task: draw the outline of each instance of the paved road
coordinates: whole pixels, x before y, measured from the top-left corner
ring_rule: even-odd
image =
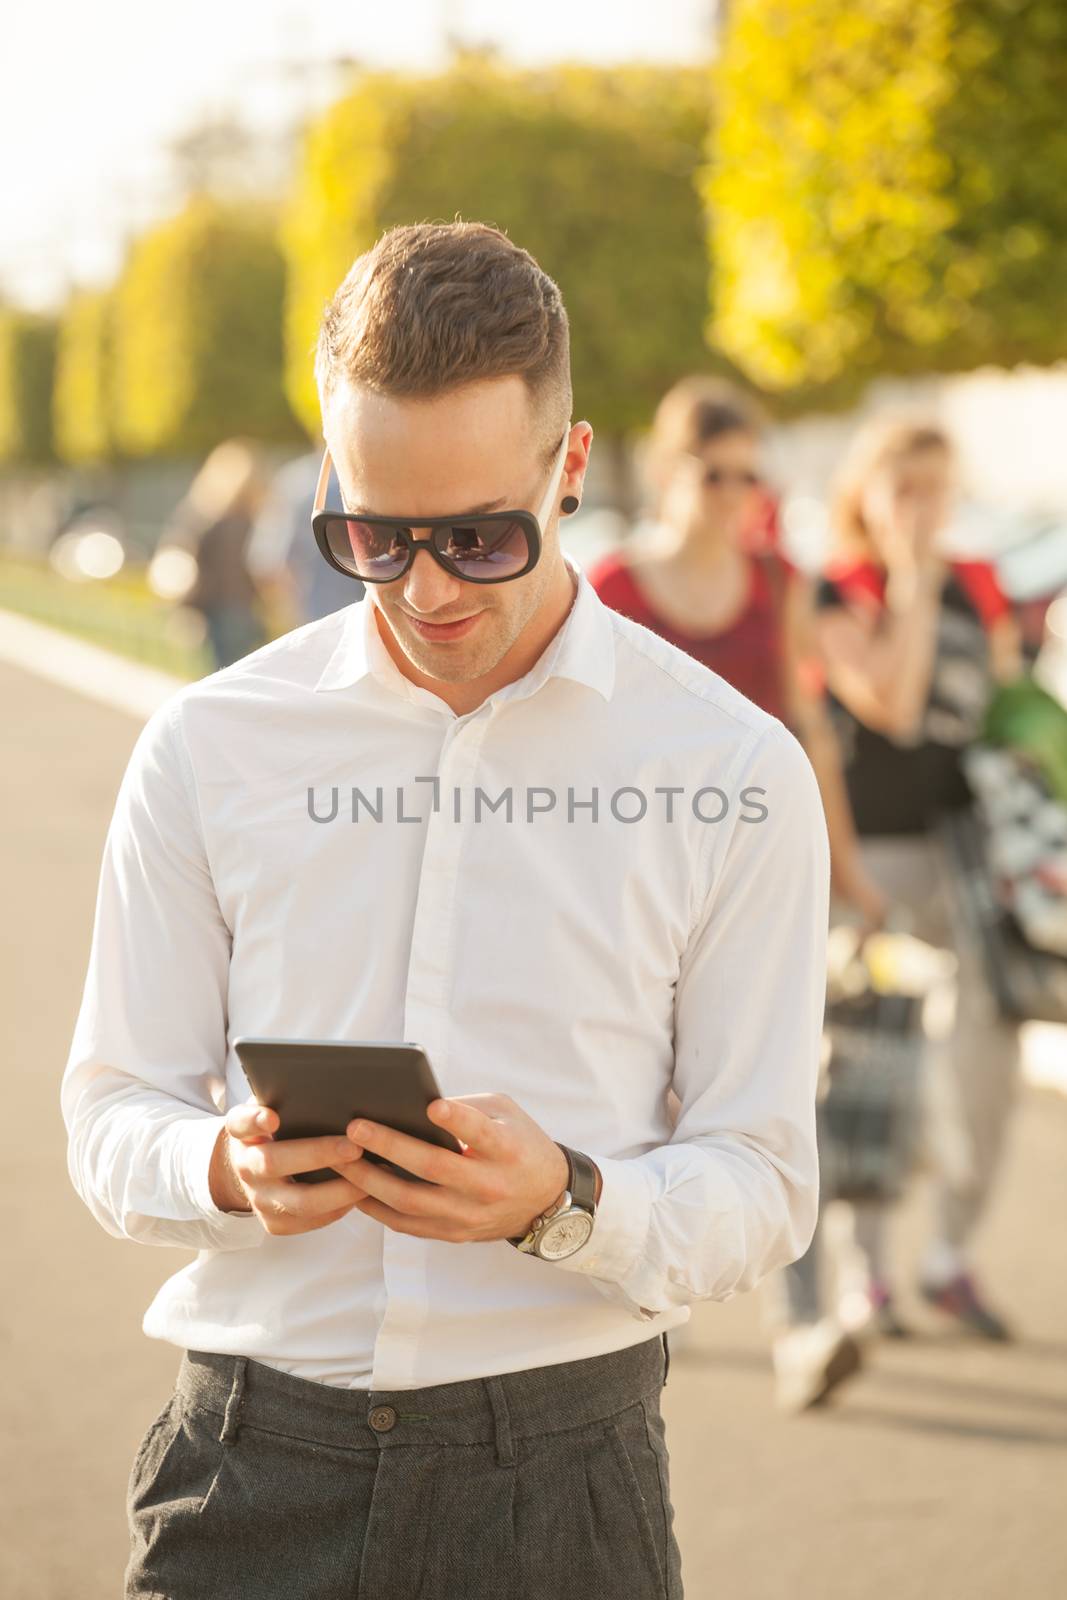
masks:
[[[787,1420],[773,1413],[761,1294],[697,1308],[689,1340],[676,1351],[664,1400],[687,1600],[931,1600],[1052,1600],[1067,1593],[1067,1270],[1067,1100],[1048,1091],[1026,1090],[1013,1127],[1005,1179],[984,1233],[981,1265],[1017,1318],[1023,1338],[1008,1350],[959,1339],[908,1303],[923,1333],[914,1343],[873,1350],[868,1370],[822,1414]],[[141,1315],[160,1282],[188,1257],[110,1239],[95,1224],[69,1185],[57,1089],[84,976],[100,851],[117,784],[138,729],[134,720],[9,667],[0,666],[0,700],[7,743],[0,835],[7,914],[0,925],[7,1094],[2,1172],[6,1254],[0,1328],[5,1367],[0,1434],[5,1447],[0,1502],[0,1593],[8,1600],[118,1600],[126,1554],[124,1489],[136,1443],[170,1391],[180,1351],[141,1335]],[[894,1243],[904,1273],[913,1257],[919,1218],[914,1205],[903,1217]]]

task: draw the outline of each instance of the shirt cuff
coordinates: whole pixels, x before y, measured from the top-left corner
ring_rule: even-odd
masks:
[[[590,1236],[578,1250],[551,1265],[560,1268],[621,1285],[644,1254],[651,1221],[652,1195],[650,1182],[643,1168],[635,1161],[591,1156],[602,1174],[602,1188]]]
[[[199,1117],[182,1127],[181,1159],[187,1191],[193,1203],[212,1229],[217,1241],[212,1248],[246,1248],[262,1242],[267,1233],[255,1212],[224,1212],[216,1204],[211,1194],[209,1178],[211,1160],[220,1130],[225,1126],[225,1115]]]

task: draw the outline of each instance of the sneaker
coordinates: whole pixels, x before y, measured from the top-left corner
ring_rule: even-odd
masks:
[[[965,1326],[981,1336],[992,1340],[1007,1341],[1012,1338],[1011,1332],[1003,1320],[983,1302],[969,1273],[961,1272],[945,1283],[937,1284],[920,1281],[919,1288],[923,1297],[928,1303],[955,1318]]]
[[[819,1322],[800,1325],[781,1334],[774,1341],[772,1355],[775,1378],[775,1397],[778,1407],[787,1412],[798,1413],[820,1403],[842,1382],[858,1370],[862,1360],[858,1344],[834,1319],[826,1318]]]
[[[899,1318],[888,1286],[883,1280],[873,1279],[861,1287],[856,1287],[841,1296],[838,1315],[842,1324],[849,1332],[896,1338],[912,1337],[913,1330]]]
[[[876,1280],[871,1283],[868,1292],[870,1307],[870,1325],[873,1331],[884,1337],[897,1338],[913,1337],[913,1329],[901,1320],[896,1310],[890,1290],[884,1282]]]

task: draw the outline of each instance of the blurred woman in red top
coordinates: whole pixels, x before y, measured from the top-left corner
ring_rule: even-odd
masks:
[[[863,869],[851,823],[835,739],[824,707],[813,633],[812,585],[774,545],[765,528],[770,501],[759,471],[762,419],[752,402],[734,386],[712,377],[692,376],[679,381],[659,403],[650,439],[649,468],[656,499],[654,524],[645,532],[591,564],[587,576],[605,603],[687,652],[788,726],[804,745],[819,782],[827,818],[835,893],[858,907],[868,925],[881,922],[885,898]]]

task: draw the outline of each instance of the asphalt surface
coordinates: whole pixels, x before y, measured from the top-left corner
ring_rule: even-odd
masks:
[[[870,1348],[865,1370],[822,1411],[788,1419],[773,1410],[765,1292],[697,1307],[685,1338],[677,1341],[663,1401],[687,1600],[726,1596],[733,1600],[930,1600],[1052,1600],[1067,1594],[1067,1098],[1029,1087],[1019,1097],[1001,1184],[981,1237],[978,1267],[1020,1334],[1012,1346],[990,1346],[946,1327],[908,1292],[921,1231],[921,1184],[893,1234],[903,1303],[920,1336]],[[6,779],[0,794],[5,916],[0,923],[6,1097],[2,1169],[6,1292],[0,1305],[2,1482],[0,1501],[0,1594],[7,1600],[117,1600],[126,1559],[125,1488],[136,1445],[171,1391],[181,1351],[143,1336],[140,1318],[160,1283],[191,1257],[111,1239],[92,1219],[69,1184],[58,1090],[84,978],[100,854],[118,783],[138,730],[137,720],[11,667],[0,665]]]

